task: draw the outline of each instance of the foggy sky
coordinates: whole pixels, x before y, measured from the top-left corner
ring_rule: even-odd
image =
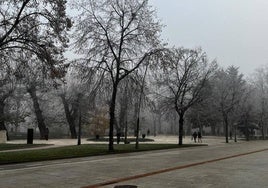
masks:
[[[250,74],[257,68],[268,63],[268,0],[149,0],[150,4],[157,10],[157,16],[165,26],[162,33],[162,38],[167,41],[172,46],[174,45],[179,47],[181,46],[189,48],[202,47],[204,51],[206,51],[210,59],[216,59],[221,66],[226,68],[230,65],[234,65],[240,67],[240,71],[246,75]]]

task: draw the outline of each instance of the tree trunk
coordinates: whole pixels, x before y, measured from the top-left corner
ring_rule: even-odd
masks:
[[[158,111],[158,119],[157,117],[158,123],[158,133],[161,134],[162,134],[162,127],[161,118],[162,118],[160,114],[159,113]]]
[[[237,142],[237,125],[235,125],[234,128],[234,132],[235,136],[234,134],[235,138],[234,137],[235,140],[233,141]]]
[[[125,107],[121,106],[126,104],[121,104],[119,116],[119,127],[118,128],[122,130],[122,128],[123,130],[125,126],[124,123],[125,125],[126,113],[126,107],[124,106]]]
[[[137,123],[136,127],[137,125],[136,130],[136,140],[135,149],[139,149],[139,133],[140,123],[140,119],[138,115],[137,122]]]
[[[263,128],[261,129],[262,135],[262,139],[265,140],[265,128],[263,123],[261,127]]]
[[[184,117],[184,113],[180,113],[179,116],[179,143],[177,144],[182,145],[183,143],[183,131]]]
[[[229,129],[228,122],[228,118],[226,114],[224,114],[224,118],[225,130],[226,143],[230,142],[229,141],[228,137]]]
[[[40,139],[45,139],[46,131],[46,127],[40,106],[38,100],[36,93],[36,89],[33,85],[33,87],[27,89],[27,90],[29,93],[32,99],[35,112],[37,120],[38,126],[40,133]]]
[[[5,105],[5,100],[10,96],[11,92],[8,92],[10,93],[4,95],[4,96],[1,97],[0,102],[0,130],[4,130],[6,131],[6,135],[8,141],[9,139],[10,141],[8,131],[5,125],[5,115],[4,111]]]
[[[133,122],[137,122],[134,124],[133,131],[134,129],[134,135],[132,136],[136,137],[137,135],[137,125],[138,111],[138,103],[135,103],[134,106],[133,121]]]
[[[109,113],[110,113],[110,117],[109,134],[109,151],[113,151],[114,150],[113,143],[114,139],[113,138],[115,117],[115,111],[116,99],[118,83],[114,83],[113,86],[112,98],[111,99]]]
[[[69,125],[69,129],[71,134],[71,138],[74,139],[78,138],[77,137],[77,135],[75,125],[75,120],[70,111],[68,102],[67,102],[65,97],[63,93],[61,96],[61,97],[64,107],[66,118]]]
[[[154,113],[153,118],[153,125],[154,129],[153,132],[155,138],[156,136],[156,126],[157,128],[156,123],[156,116],[155,118],[156,115]]]
[[[78,131],[78,141],[77,145],[81,145],[81,109],[79,106],[79,114],[78,127],[79,128]]]
[[[0,130],[6,130],[5,122],[4,111],[5,104],[3,100],[1,100],[0,103]]]
[[[140,121],[140,116],[141,106],[143,93],[145,82],[146,75],[148,68],[149,63],[148,65],[147,63],[146,67],[143,77],[141,86],[141,90],[138,103],[138,111],[137,126],[137,133],[136,140],[136,144],[135,148],[138,149],[139,147],[139,137]]]
[[[250,137],[248,123],[246,119],[245,124],[245,129],[246,137],[246,141],[247,141],[251,140],[248,138]]]
[[[215,125],[211,125],[211,135],[216,136],[216,126]]]
[[[126,107],[125,111],[126,109],[125,123],[125,128],[124,137],[125,135],[124,142],[126,144],[128,144],[127,135],[128,137],[128,121],[127,114],[128,106],[126,102]]]
[[[5,103],[4,100],[1,100],[0,103],[0,130],[5,130],[6,132],[7,141],[8,140],[10,140],[9,137],[8,131],[5,125],[5,121],[4,112]]]
[[[126,86],[124,91],[123,96],[120,101],[120,105],[119,122],[119,128],[120,130],[124,130],[124,136],[125,134],[124,138],[125,136],[124,140],[124,143],[127,143],[127,131],[128,133],[127,128],[128,130],[127,123],[127,118],[128,102],[128,96],[129,98],[127,91],[127,86]]]
[[[124,139],[124,143],[127,144],[128,144],[128,136],[127,138],[128,134],[128,125],[127,118],[125,122],[125,126]]]

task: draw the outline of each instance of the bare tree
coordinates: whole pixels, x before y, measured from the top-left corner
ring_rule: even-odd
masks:
[[[65,14],[65,6],[66,2],[65,0],[45,1],[38,0],[34,1],[28,0],[21,1],[11,0],[2,0],[0,3],[0,52],[1,58],[0,62],[1,74],[6,62],[4,59],[8,59],[12,57],[17,57],[28,51],[50,66],[52,72],[55,70],[53,66],[62,60],[62,53],[68,41],[66,37],[67,35],[66,31],[71,25]],[[2,110],[0,116],[3,116]]]
[[[77,94],[76,99],[72,100],[68,99],[66,99],[66,94],[65,92],[61,92],[60,95],[64,108],[66,119],[69,125],[69,129],[71,134],[71,138],[76,139],[77,137],[76,125],[75,121],[78,117],[79,110],[78,105],[79,104],[78,101],[79,99]]]
[[[230,117],[234,116],[236,120],[236,121],[233,120],[234,123],[235,121],[235,126],[233,127],[235,135],[235,142],[237,142],[237,129],[238,129],[243,132],[248,142],[250,140],[250,136],[253,136],[253,129],[258,127],[255,125],[258,125],[256,120],[257,114],[253,107],[254,102],[252,101],[254,100],[253,95],[253,89],[250,85],[246,85],[246,86],[243,90],[243,95],[241,95],[241,98],[239,103],[235,109],[234,113],[235,114]],[[232,123],[232,118],[231,121]]]
[[[69,129],[71,134],[71,138],[77,138],[77,133],[76,128],[79,121],[80,115],[85,113],[80,113],[81,109],[84,105],[80,104],[82,100],[86,100],[90,103],[86,108],[91,109],[94,104],[95,98],[99,94],[98,91],[99,91],[103,81],[103,75],[104,77],[103,71],[98,71],[95,69],[86,65],[78,60],[72,62],[68,69],[68,72],[65,79],[66,83],[62,85],[59,95],[62,101],[64,108],[66,119],[69,125]],[[80,122],[81,124],[81,119]]]
[[[159,39],[159,33],[162,26],[155,19],[154,12],[148,4],[148,0],[128,0],[124,1],[112,0],[89,0],[91,1],[82,0],[74,3],[82,12],[78,19],[75,34],[77,52],[79,52],[87,55],[87,59],[92,63],[94,63],[101,69],[105,70],[109,74],[112,84],[112,90],[110,104],[110,110],[109,151],[113,150],[113,140],[116,102],[118,87],[121,80],[122,80],[134,71],[147,60],[148,57],[155,52],[160,42]]]
[[[7,57],[14,53],[21,53],[19,49],[30,51],[35,54],[40,58],[51,64],[55,57],[53,55],[62,53],[68,41],[66,38],[66,29],[71,26],[70,21],[65,14],[66,0],[44,1],[38,0],[34,1],[28,0],[21,1],[11,0],[2,0],[0,3],[0,48],[1,54]]]
[[[15,133],[16,134],[20,125],[20,123],[23,123],[28,115],[27,109],[25,107],[25,101],[24,96],[25,92],[21,91],[21,90],[17,85],[17,83],[13,83],[16,85],[14,92],[12,92],[12,95],[8,98],[5,106],[5,110],[4,114],[6,118],[5,117],[5,121],[11,126],[11,131],[14,131]]]
[[[214,83],[213,96],[217,99],[213,101],[216,102],[217,109],[219,110],[222,115],[223,122],[225,127],[225,131],[226,143],[230,142],[229,141],[228,136],[231,116],[232,114],[238,106],[241,101],[243,94],[245,90],[245,80],[243,79],[243,75],[238,73],[238,68],[234,67],[235,66],[230,66],[226,71],[222,70],[218,71],[215,77],[214,78]]]
[[[124,142],[128,144],[128,132],[130,127],[129,126],[133,118],[130,117],[136,117],[134,113],[133,114],[134,108],[138,94],[137,87],[137,81],[135,77],[137,75],[133,74],[128,77],[122,81],[119,87],[118,94],[117,107],[118,105],[118,124],[117,131],[123,131],[124,129]]]
[[[160,95],[164,97],[166,102],[167,107],[175,110],[179,116],[179,145],[182,145],[183,141],[183,132],[184,118],[185,114],[189,108],[196,104],[205,99],[205,91],[208,80],[214,72],[216,68],[216,62],[209,64],[205,53],[200,49],[192,50],[180,48],[178,49],[172,49],[162,57],[163,61],[161,65],[161,70],[156,72],[156,76],[157,82],[160,88]]]
[[[129,109],[130,101],[131,94],[130,87],[132,84],[128,83],[131,81],[129,79],[125,79],[124,82],[122,82],[120,89],[122,89],[122,90],[121,94],[119,91],[119,95],[120,94],[118,98],[119,98],[119,118],[119,127],[120,131],[124,130],[124,140],[125,144],[127,143],[128,129],[128,113]]]
[[[6,125],[5,126],[6,119],[5,108],[7,99],[12,95],[15,89],[16,83],[16,79],[14,75],[14,71],[15,72],[17,68],[16,64],[9,63],[11,62],[11,61],[3,57],[1,57],[0,60],[2,63],[0,67],[1,67],[0,76],[0,130],[7,130]]]
[[[253,75],[252,82],[254,89],[254,93],[255,109],[257,113],[258,121],[258,125],[261,130],[262,138],[264,139],[267,134],[268,112],[268,76],[267,67],[261,67],[255,71],[255,74]]]
[[[19,67],[17,71],[16,72],[16,77],[20,79],[20,83],[24,85],[26,90],[29,94],[31,98],[38,126],[40,133],[40,139],[44,139],[47,131],[46,132],[47,127],[45,123],[45,119],[43,114],[41,105],[40,104],[41,94],[47,92],[48,89],[54,89],[54,86],[57,87],[57,82],[55,78],[64,76],[64,73],[62,73],[58,72],[56,75],[56,72],[51,72],[51,67],[46,64],[43,63],[30,52],[24,51],[24,54],[22,54],[18,57]]]
[[[213,89],[212,85],[213,81],[213,77],[211,78],[210,78],[208,83],[206,86],[206,100],[204,100],[195,105],[191,108],[189,113],[187,114],[187,118],[190,123],[191,121],[192,128],[198,128],[202,133],[203,127],[210,127],[211,129],[211,133],[212,135],[216,135],[216,128],[217,124],[222,121],[222,117],[220,112],[218,110],[214,110],[218,108],[215,104],[215,100],[217,100],[213,95]],[[190,130],[189,128],[188,134],[191,134]]]

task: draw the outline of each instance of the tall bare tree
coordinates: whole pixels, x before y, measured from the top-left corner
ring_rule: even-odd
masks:
[[[195,105],[191,108],[190,113],[187,114],[187,118],[192,125],[192,128],[198,128],[202,133],[203,127],[210,127],[211,129],[211,133],[212,135],[216,135],[216,126],[220,123],[222,122],[222,118],[221,114],[218,110],[214,110],[218,108],[215,104],[215,100],[218,100],[212,95],[213,93],[213,86],[212,88],[213,77],[209,78],[209,82],[206,86],[206,91],[208,92],[204,95],[206,95],[206,99]],[[191,129],[189,129],[187,134],[190,134]]]
[[[164,97],[166,102],[166,106],[175,110],[179,116],[179,145],[183,145],[183,132],[184,118],[185,114],[189,108],[196,104],[205,99],[205,91],[208,80],[212,75],[217,67],[215,62],[210,64],[205,53],[201,49],[193,50],[180,48],[169,50],[163,57],[160,71],[157,71],[156,75],[157,83],[160,88],[160,95]]]
[[[262,138],[264,139],[267,134],[268,112],[268,71],[267,67],[261,67],[255,71],[255,74],[253,75],[252,82],[254,89],[254,93],[255,109],[257,113],[258,121],[258,125],[261,130]]]
[[[233,130],[229,131],[234,131],[235,141],[236,143],[237,141],[237,129],[239,129],[245,136],[247,141],[251,140],[249,139],[251,138],[249,137],[254,135],[253,130],[255,127],[256,129],[259,122],[257,121],[256,120],[258,116],[254,108],[253,109],[254,104],[253,99],[254,101],[253,93],[253,89],[254,88],[249,85],[245,85],[247,86],[242,90],[243,94],[240,96],[241,98],[239,103],[235,108],[234,114],[230,117],[234,116],[236,120],[236,121],[232,120],[232,118],[230,123],[235,122],[235,125],[232,125]]]
[[[66,30],[71,26],[70,21],[65,14],[66,0],[45,1],[39,0],[34,1],[28,0],[19,1],[15,0],[2,0],[0,3],[0,52],[1,56],[0,63],[1,72],[5,66],[6,61],[4,59],[8,59],[12,57],[18,57],[26,52],[34,54],[39,59],[47,64],[51,68],[51,72],[56,72],[55,65],[61,63],[63,58],[62,54],[68,43]],[[1,111],[0,116],[3,116]]]
[[[65,79],[67,84],[62,85],[62,89],[60,91],[59,95],[62,101],[64,108],[66,119],[69,125],[69,129],[71,134],[71,138],[77,138],[77,133],[76,128],[79,121],[80,112],[82,106],[80,101],[87,100],[91,103],[86,107],[91,110],[95,100],[95,99],[102,84],[103,80],[103,71],[97,71],[97,70],[87,66],[86,64],[84,67],[82,62],[74,62],[68,67],[68,72]]]
[[[16,64],[14,65],[12,65],[10,59],[13,59],[11,58],[9,59],[2,57],[1,56],[0,61],[3,62],[0,67],[1,68],[0,71],[0,130],[7,130],[5,123],[6,121],[6,116],[5,112],[6,100],[12,95],[16,85],[16,79],[14,75],[14,71],[15,72],[17,68]]]
[[[45,120],[40,102],[41,97],[39,96],[43,93],[47,92],[48,89],[53,89],[58,85],[56,77],[60,78],[65,75],[64,71],[57,70],[54,68],[52,72],[51,67],[44,63],[33,54],[30,52],[24,51],[24,53],[20,55],[17,61],[19,62],[19,67],[15,74],[18,79],[19,79],[21,84],[24,85],[26,90],[29,94],[32,101],[33,107],[37,122],[40,134],[40,138],[44,140],[46,133],[46,127]]]
[[[8,57],[13,53],[23,53],[18,49],[21,49],[32,52],[42,59],[47,61],[48,63],[52,64],[56,57],[55,55],[62,53],[68,41],[66,37],[66,31],[71,25],[65,14],[66,0],[44,1],[38,0],[34,1],[28,0],[19,1],[13,0],[4,0],[0,2],[0,47],[1,54]]]
[[[225,70],[219,70],[214,78],[214,83],[213,96],[217,99],[213,101],[216,102],[217,109],[219,110],[222,115],[223,122],[225,127],[225,131],[226,143],[230,142],[229,141],[228,137],[229,133],[230,121],[232,113],[235,111],[242,99],[243,94],[245,90],[245,81],[243,78],[243,74],[240,74],[237,67],[231,66]]]
[[[113,140],[116,102],[118,87],[121,80],[122,80],[143,64],[151,54],[155,53],[156,49],[160,43],[159,38],[159,33],[161,29],[161,26],[155,18],[154,11],[148,4],[148,0],[126,0],[122,1],[116,0],[83,0],[75,2],[75,6],[79,8],[81,12],[77,21],[75,35],[77,52],[85,54],[90,63],[94,63],[101,69],[106,70],[110,77],[112,88],[110,103],[110,105],[109,150],[113,150]]]

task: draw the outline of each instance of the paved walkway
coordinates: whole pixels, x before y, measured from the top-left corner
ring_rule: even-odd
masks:
[[[266,176],[268,173],[268,141],[261,141],[243,142],[224,144],[224,138],[214,138],[205,138],[204,143],[208,142],[208,147],[201,147],[174,149],[162,151],[141,152],[128,154],[120,154],[104,156],[100,156],[63,160],[38,162],[36,163],[26,163],[23,167],[17,168],[17,165],[9,165],[9,169],[5,169],[4,166],[0,166],[0,187],[11,188],[23,187],[28,188],[55,188],[61,188],[99,187],[94,185],[101,185],[100,187],[111,188],[124,185],[134,185],[140,188],[175,188],[179,187],[194,188],[210,188],[218,187],[235,188],[237,187],[250,188],[254,187],[263,188],[267,187],[268,183]],[[162,137],[159,142],[164,140],[177,143],[176,137]]]

